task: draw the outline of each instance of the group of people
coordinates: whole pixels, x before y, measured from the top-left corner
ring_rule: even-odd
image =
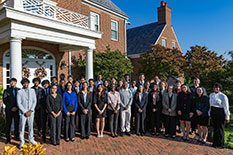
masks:
[[[190,140],[190,132],[192,131],[199,135],[199,142],[205,144],[207,139],[209,121],[211,117],[214,130],[213,143],[213,147],[221,148],[225,148],[224,137],[224,131],[225,123],[229,121],[230,117],[229,104],[227,96],[221,92],[222,88],[221,84],[217,83],[213,84],[213,92],[208,96],[205,89],[200,86],[200,79],[194,78],[194,84],[191,88],[186,84],[181,85],[181,81],[178,80],[173,84],[168,85],[166,81],[161,81],[157,75],[153,81],[145,81],[145,74],[140,74],[139,81],[134,80],[130,80],[130,76],[127,73],[124,80],[117,80],[113,77],[110,81],[103,81],[101,75],[98,75],[97,82],[90,78],[87,82],[84,77],[79,80],[74,80],[73,76],[69,75],[66,82],[63,78],[58,85],[57,77],[51,77],[51,83],[47,80],[42,81],[38,78],[33,79],[33,87],[29,89],[29,79],[22,79],[21,83],[23,87],[20,89],[16,87],[17,79],[14,78],[10,79],[10,87],[4,91],[3,101],[6,107],[6,143],[11,143],[11,128],[12,120],[14,120],[14,138],[20,140],[20,148],[24,143],[24,134],[26,123],[28,127],[29,142],[33,144],[37,143],[34,139],[34,119],[38,136],[42,136],[42,142],[46,144],[46,135],[50,132],[50,139],[53,145],[60,145],[61,131],[66,142],[74,141],[76,129],[79,129],[81,139],[89,139],[91,130],[96,130],[98,138],[104,137],[105,123],[113,138],[118,137],[119,132],[121,137],[126,135],[131,136],[131,131],[135,130],[137,136],[144,136],[148,130],[153,135],[158,135],[162,134],[165,128],[164,136],[175,138],[178,128],[182,133],[184,142]]]

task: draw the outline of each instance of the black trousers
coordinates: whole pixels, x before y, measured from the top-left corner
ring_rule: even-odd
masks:
[[[48,116],[50,123],[50,134],[51,140],[53,144],[57,144],[60,143],[61,128],[62,120],[63,116],[62,118],[62,113],[56,118],[54,118],[52,114],[49,114]]]
[[[112,133],[114,133],[112,132],[117,133],[118,128],[119,114],[119,110],[115,115],[114,111],[110,110],[108,110],[109,125],[110,132]]]
[[[48,114],[45,109],[46,108],[42,108],[41,110],[40,108],[40,116],[41,114],[40,118],[41,122],[42,136],[42,138],[45,142],[46,138],[47,126],[48,118]]]
[[[41,109],[40,108],[36,108],[35,113],[35,118],[36,126],[38,131],[41,132],[42,127],[41,126],[41,121],[42,123],[41,118],[42,115],[41,114]]]
[[[214,133],[213,140],[213,146],[216,147],[225,147],[225,142],[224,138],[225,130],[225,113],[223,108],[219,108],[211,107],[211,118],[213,122]]]
[[[157,133],[160,129],[162,120],[161,122],[161,114],[160,110],[155,111],[157,112],[151,112],[151,130],[153,133],[154,129],[155,127],[156,129],[156,131]]]
[[[84,115],[86,114],[80,114],[80,123],[79,123],[81,127],[81,137],[88,137],[90,136],[90,132],[91,128],[90,130],[91,123],[90,125],[91,121],[91,117],[90,112],[89,110],[88,114]]]
[[[6,135],[7,141],[10,141],[11,139],[11,127],[12,121],[14,118],[14,135],[17,139],[19,136],[19,111],[14,112],[10,111],[6,111]]]
[[[69,115],[71,116],[65,115],[65,139],[69,138],[72,139],[75,137],[75,115]]]
[[[145,125],[146,111],[144,111],[141,113],[137,112],[136,115],[136,125],[137,123],[136,128],[136,132],[137,134],[141,133],[145,133]]]
[[[164,122],[165,130],[165,134],[176,135],[176,116],[174,116],[164,115]]]

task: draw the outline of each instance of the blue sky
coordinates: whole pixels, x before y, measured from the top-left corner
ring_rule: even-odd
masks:
[[[233,0],[169,0],[165,0],[172,9],[172,23],[183,52],[184,53],[188,50],[190,46],[196,45],[207,46],[211,50],[215,50],[218,54],[222,54],[229,60],[229,56],[225,55],[224,53],[228,51],[233,50]],[[131,25],[127,27],[129,28],[134,27],[157,21],[157,9],[160,5],[161,0],[112,0],[115,4],[123,10],[130,18]]]

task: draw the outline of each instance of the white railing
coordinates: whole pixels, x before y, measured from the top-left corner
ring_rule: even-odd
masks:
[[[54,19],[60,21],[72,24],[85,28],[89,29],[89,16],[86,16],[60,7],[56,6],[56,3],[50,0],[22,0],[23,6],[23,10],[27,12],[28,12],[45,17]],[[1,6],[3,4],[0,4],[0,8]],[[8,1],[10,0],[6,0]]]
[[[4,6],[8,6],[8,0],[6,0],[0,3],[0,11]]]

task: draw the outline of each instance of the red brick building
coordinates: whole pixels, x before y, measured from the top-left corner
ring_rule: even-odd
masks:
[[[10,77],[22,78],[22,66],[27,67],[30,71],[29,79],[31,80],[37,75],[34,75],[36,69],[44,66],[48,75],[42,79],[49,79],[53,76],[57,76],[59,80],[61,76],[67,77],[68,74],[73,74],[76,78],[78,74],[77,68],[72,64],[71,57],[79,58],[81,54],[87,60],[86,75],[87,79],[93,78],[93,50],[104,51],[108,45],[113,50],[119,50],[126,54],[126,24],[128,19],[127,15],[110,0],[5,0],[7,1],[0,0],[0,85],[3,85],[5,89],[9,83]]]
[[[128,46],[127,53],[128,57],[130,58],[134,67],[134,71],[132,74],[132,78],[137,79],[138,79],[138,72],[141,66],[139,62],[140,58],[140,54],[144,53],[151,49],[151,45],[154,44],[159,44],[163,46],[171,49],[174,48],[181,50],[179,43],[174,30],[172,26],[171,9],[164,1],[163,2],[162,0],[161,5],[158,9],[158,22],[156,22],[129,29],[127,31],[127,48]]]

